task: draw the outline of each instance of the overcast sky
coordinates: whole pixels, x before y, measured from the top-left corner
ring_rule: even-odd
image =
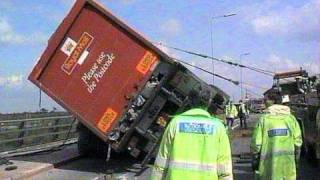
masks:
[[[289,70],[295,70],[301,67],[308,70],[310,74],[320,73],[320,42],[320,0],[255,0],[230,1],[226,0],[175,0],[102,0],[102,4],[123,20],[154,42],[161,42],[172,46],[195,51],[210,55],[211,51],[210,36],[210,17],[232,13],[236,13],[236,16],[226,18],[214,19],[213,25],[214,56],[228,60],[239,61],[240,54],[250,52],[250,55],[241,57],[243,64],[277,72]],[[46,42],[75,2],[71,0],[30,0],[26,1],[14,0],[0,0],[0,113],[32,111],[38,110],[39,90],[26,79],[46,46]],[[264,90],[272,85],[272,78],[249,70],[243,70],[244,81],[260,88],[245,85],[244,87],[261,95]],[[166,48],[161,48],[172,56],[180,58],[210,71],[212,70],[211,61],[180,53]],[[215,63],[215,72],[234,80],[239,80],[239,69],[220,63]],[[215,84],[228,93],[235,99],[239,98],[240,91],[238,87],[215,77]],[[50,98],[43,96],[43,107],[50,109],[57,106]],[[212,77],[202,72],[192,69],[195,73],[208,82],[212,83]]]

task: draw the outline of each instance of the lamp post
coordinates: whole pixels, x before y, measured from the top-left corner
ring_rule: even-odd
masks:
[[[213,58],[214,53],[213,40],[213,21],[216,19],[220,18],[224,18],[236,15],[235,13],[231,13],[233,14],[228,14],[216,16],[212,17],[210,21],[211,37],[211,55]],[[212,60],[212,72],[214,73],[214,60]],[[212,85],[214,85],[214,75],[212,77]]]
[[[243,98],[243,80],[242,67],[240,67],[240,88],[241,96],[240,97],[242,101]],[[244,53],[240,54],[239,60],[239,64],[242,64],[242,56],[247,56],[251,54],[248,52],[246,53]]]

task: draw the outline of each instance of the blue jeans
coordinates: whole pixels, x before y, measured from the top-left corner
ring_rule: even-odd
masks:
[[[227,122],[227,126],[231,128],[232,128],[234,120],[234,118],[226,118]]]

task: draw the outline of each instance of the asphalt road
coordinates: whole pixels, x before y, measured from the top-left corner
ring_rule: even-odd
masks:
[[[120,155],[122,156],[113,157],[108,163],[105,160],[91,157],[81,157],[65,164],[63,164],[50,170],[36,175],[29,179],[40,180],[49,180],[53,179],[68,180],[73,180],[92,179],[96,180],[103,179],[148,179],[150,173],[151,165],[144,169],[137,168],[138,161],[128,155]],[[251,115],[248,121],[248,130],[239,129],[238,120],[235,121],[235,127],[231,134],[233,161],[234,180],[248,180],[253,179],[253,174],[251,170],[250,160],[248,157],[250,141],[251,133],[252,128],[260,115]],[[308,180],[319,179],[320,175],[320,168],[316,168],[309,164],[304,157],[301,157],[298,179]],[[26,161],[46,162],[50,159],[55,158],[49,154],[45,154],[40,156],[38,155],[15,158]],[[76,151],[75,145],[68,148]]]

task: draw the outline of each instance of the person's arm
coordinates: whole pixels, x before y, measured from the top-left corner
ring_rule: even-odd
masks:
[[[219,141],[218,151],[217,168],[217,172],[219,180],[231,180],[233,179],[232,168],[232,160],[231,153],[230,142],[226,131],[225,128],[221,128],[221,131]]]
[[[297,121],[294,116],[291,117],[295,120],[293,120],[293,135],[295,150],[295,157],[296,165],[298,165],[300,159],[300,155],[302,143],[302,138],[300,126],[298,122]]]
[[[239,114],[237,113],[239,113],[236,106],[234,104],[234,118],[239,117]]]
[[[249,116],[250,112],[248,107],[249,106],[245,105],[246,116]]]
[[[225,109],[225,114],[227,118],[228,116],[228,106],[226,106]]]
[[[165,178],[166,173],[168,166],[170,155],[172,145],[172,141],[175,135],[176,123],[175,119],[172,119],[168,126],[167,126],[165,131],[162,137],[161,143],[159,148],[158,152],[153,168],[151,175],[151,180],[160,180]]]
[[[298,122],[295,118],[294,116],[291,117],[294,119],[293,124],[293,133],[294,145],[298,147],[301,147],[302,145],[302,138],[300,126]]]
[[[262,126],[263,122],[263,118],[262,116],[256,125],[255,129],[254,129],[251,141],[250,149],[253,157],[252,158],[252,168],[253,170],[257,170],[259,165],[262,142],[263,132],[262,134],[263,129]]]

